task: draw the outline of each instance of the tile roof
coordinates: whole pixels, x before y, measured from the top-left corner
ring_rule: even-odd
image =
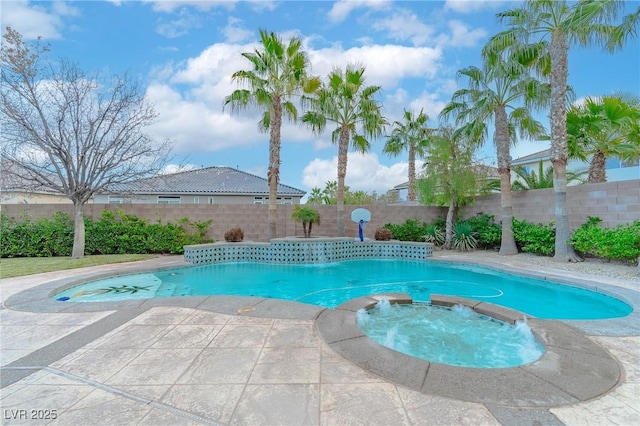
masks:
[[[246,194],[269,195],[269,189],[267,179],[236,169],[228,167],[209,167],[144,179],[124,185],[115,186],[110,190],[116,193],[125,192],[140,194],[183,194],[187,193],[202,194],[220,194],[233,195]],[[284,195],[303,196],[307,192],[290,186],[278,184],[278,195]]]
[[[8,160],[3,160],[0,164],[0,187],[2,192],[29,192],[64,195],[59,191],[51,187],[42,185],[33,180],[28,178],[29,173],[19,164]],[[47,174],[49,179],[60,182],[58,176],[51,173],[43,172]]]
[[[551,152],[551,148],[534,153],[512,160],[512,165],[524,164],[535,161],[544,160],[549,159]]]

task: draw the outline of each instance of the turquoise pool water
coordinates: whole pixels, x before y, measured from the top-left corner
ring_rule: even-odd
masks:
[[[498,272],[487,268],[422,261],[392,260],[373,260],[369,259],[310,265],[293,265],[239,262],[214,264],[114,277],[90,282],[56,294],[53,298],[74,301],[112,301],[145,298],[212,295],[233,295],[267,297],[290,300],[332,308],[352,298],[383,292],[407,292],[416,301],[429,301],[431,293],[451,295],[484,301],[515,309],[536,317],[551,319],[598,319],[622,317],[632,312],[631,306],[615,298],[586,289]]]
[[[505,368],[519,366],[533,362],[540,358],[544,352],[544,347],[538,343],[526,321],[518,321],[515,326],[478,314],[467,307],[457,305],[452,308],[419,304],[404,304],[390,305],[388,301],[382,300],[371,310],[360,309],[357,313],[357,322],[360,329],[370,338],[381,345],[412,356],[434,362],[456,366],[479,368]]]

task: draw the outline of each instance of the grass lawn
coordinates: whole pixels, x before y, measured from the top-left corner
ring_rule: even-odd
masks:
[[[147,259],[154,257],[156,255],[148,254],[123,254],[121,255],[100,255],[86,256],[81,259],[73,259],[69,257],[47,257],[25,258],[4,258],[0,259],[0,278],[7,278],[61,270],[73,269],[82,267],[116,263],[128,262]]]

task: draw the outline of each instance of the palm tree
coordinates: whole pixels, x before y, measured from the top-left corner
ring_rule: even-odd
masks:
[[[420,200],[427,205],[434,204],[448,207],[446,222],[444,249],[450,249],[453,242],[453,225],[460,206],[470,202],[477,193],[482,180],[475,172],[479,169],[474,166],[473,156],[479,145],[467,128],[454,129],[453,127],[445,126],[435,130],[428,149],[424,173],[422,178],[418,179],[417,185]]]
[[[441,117],[446,118],[454,116],[457,124],[469,122],[476,133],[482,140],[486,139],[488,132],[487,123],[493,122],[495,127],[494,134],[500,180],[502,215],[501,221],[502,231],[500,254],[509,255],[518,253],[512,228],[513,216],[511,189],[511,166],[510,145],[516,143],[518,133],[525,138],[534,139],[542,136],[545,132],[543,125],[532,117],[527,106],[539,107],[543,105],[542,96],[546,90],[545,85],[530,77],[525,66],[518,61],[515,55],[507,56],[501,52],[486,51],[483,69],[472,66],[458,71],[458,78],[465,77],[469,86],[455,92],[450,103],[441,111]]]
[[[302,93],[312,93],[320,86],[320,78],[308,76],[310,64],[307,54],[301,50],[302,42],[300,38],[292,37],[286,46],[277,34],[260,29],[261,49],[253,52],[246,52],[241,55],[251,62],[253,69],[236,71],[232,76],[233,80],[249,88],[238,89],[225,98],[225,105],[231,105],[232,109],[241,109],[254,106],[264,110],[259,125],[261,130],[270,132],[268,177],[269,191],[268,224],[268,239],[274,238],[276,233],[277,193],[279,178],[282,113],[293,121],[297,120],[297,109],[291,100]]]
[[[297,222],[301,222],[303,225],[303,229],[304,237],[309,238],[311,233],[312,227],[314,223],[320,224],[320,216],[318,212],[314,209],[312,207],[300,205],[295,205],[291,217]]]
[[[400,154],[404,149],[408,151],[408,178],[409,184],[408,201],[416,201],[416,173],[415,166],[416,156],[422,157],[425,155],[429,142],[430,129],[426,128],[426,124],[429,119],[428,115],[421,109],[416,117],[411,111],[404,110],[403,117],[404,121],[394,121],[392,130],[383,150],[385,153],[396,156]]]
[[[311,192],[307,201],[307,204],[323,204],[323,194],[322,190],[318,187],[313,187],[315,188],[312,188]]]
[[[515,180],[512,185],[512,190],[516,191],[523,190],[527,190],[553,188],[553,167],[549,166],[545,169],[542,161],[540,161],[538,167],[538,172],[530,171],[526,168],[522,166],[516,166],[512,169],[520,179]],[[578,181],[582,182],[582,176],[586,173],[585,171],[575,172],[567,171],[567,182]]]
[[[528,59],[533,61],[541,72],[550,75],[551,95],[550,119],[551,141],[551,160],[554,172],[554,181],[556,225],[555,253],[553,258],[557,261],[581,261],[569,243],[570,234],[566,203],[568,149],[566,120],[567,108],[568,53],[571,45],[578,44],[584,46],[600,44],[611,52],[622,46],[627,38],[636,36],[638,23],[640,19],[640,7],[635,13],[625,16],[619,25],[613,24],[619,13],[624,7],[624,2],[617,0],[580,0],[576,2],[564,0],[527,0],[521,7],[503,12],[497,15],[500,20],[507,23],[509,29],[493,36],[489,42],[492,50],[500,50],[530,42],[532,38],[538,36],[539,40],[528,45],[524,51]]]
[[[377,86],[365,86],[365,80],[364,76],[365,68],[348,65],[345,70],[335,69],[328,76],[327,82],[315,92],[315,96],[302,98],[310,108],[301,119],[317,134],[322,133],[329,122],[336,126],[332,133],[332,142],[338,144],[337,190],[337,236],[344,236],[344,197],[345,189],[344,185],[347,167],[347,158],[350,140],[355,149],[363,153],[369,149],[370,143],[368,138],[377,137],[382,134],[387,123],[382,114],[382,108],[375,98],[381,88]]]
[[[589,97],[580,105],[574,105],[567,111],[567,125],[569,156],[585,161],[590,157],[588,183],[606,182],[606,160],[610,157],[618,157],[624,160],[631,160],[640,156],[640,144],[633,139],[640,123],[640,101],[629,96],[604,96],[600,97]]]

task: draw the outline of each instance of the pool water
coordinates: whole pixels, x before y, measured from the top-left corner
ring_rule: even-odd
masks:
[[[505,368],[519,366],[536,361],[544,352],[544,347],[537,342],[530,328],[524,320],[513,326],[476,313],[467,307],[457,305],[452,308],[415,304],[403,304],[389,305],[388,300],[383,300],[370,310],[360,309],[357,314],[357,323],[361,330],[371,339],[384,346],[402,353],[429,361],[443,364],[476,368]]]
[[[453,265],[427,261],[385,260],[367,259],[320,264],[296,265],[241,262],[213,264],[114,277],[90,282],[58,293],[53,298],[74,301],[113,301],[146,298],[213,295],[235,295],[277,298],[333,308],[350,299],[376,293],[393,292],[406,292],[416,301],[430,301],[430,294],[443,294],[484,301],[508,307],[539,318],[556,319],[598,319],[622,317],[632,312],[631,306],[615,298],[587,289],[503,273],[486,268],[464,265]]]

